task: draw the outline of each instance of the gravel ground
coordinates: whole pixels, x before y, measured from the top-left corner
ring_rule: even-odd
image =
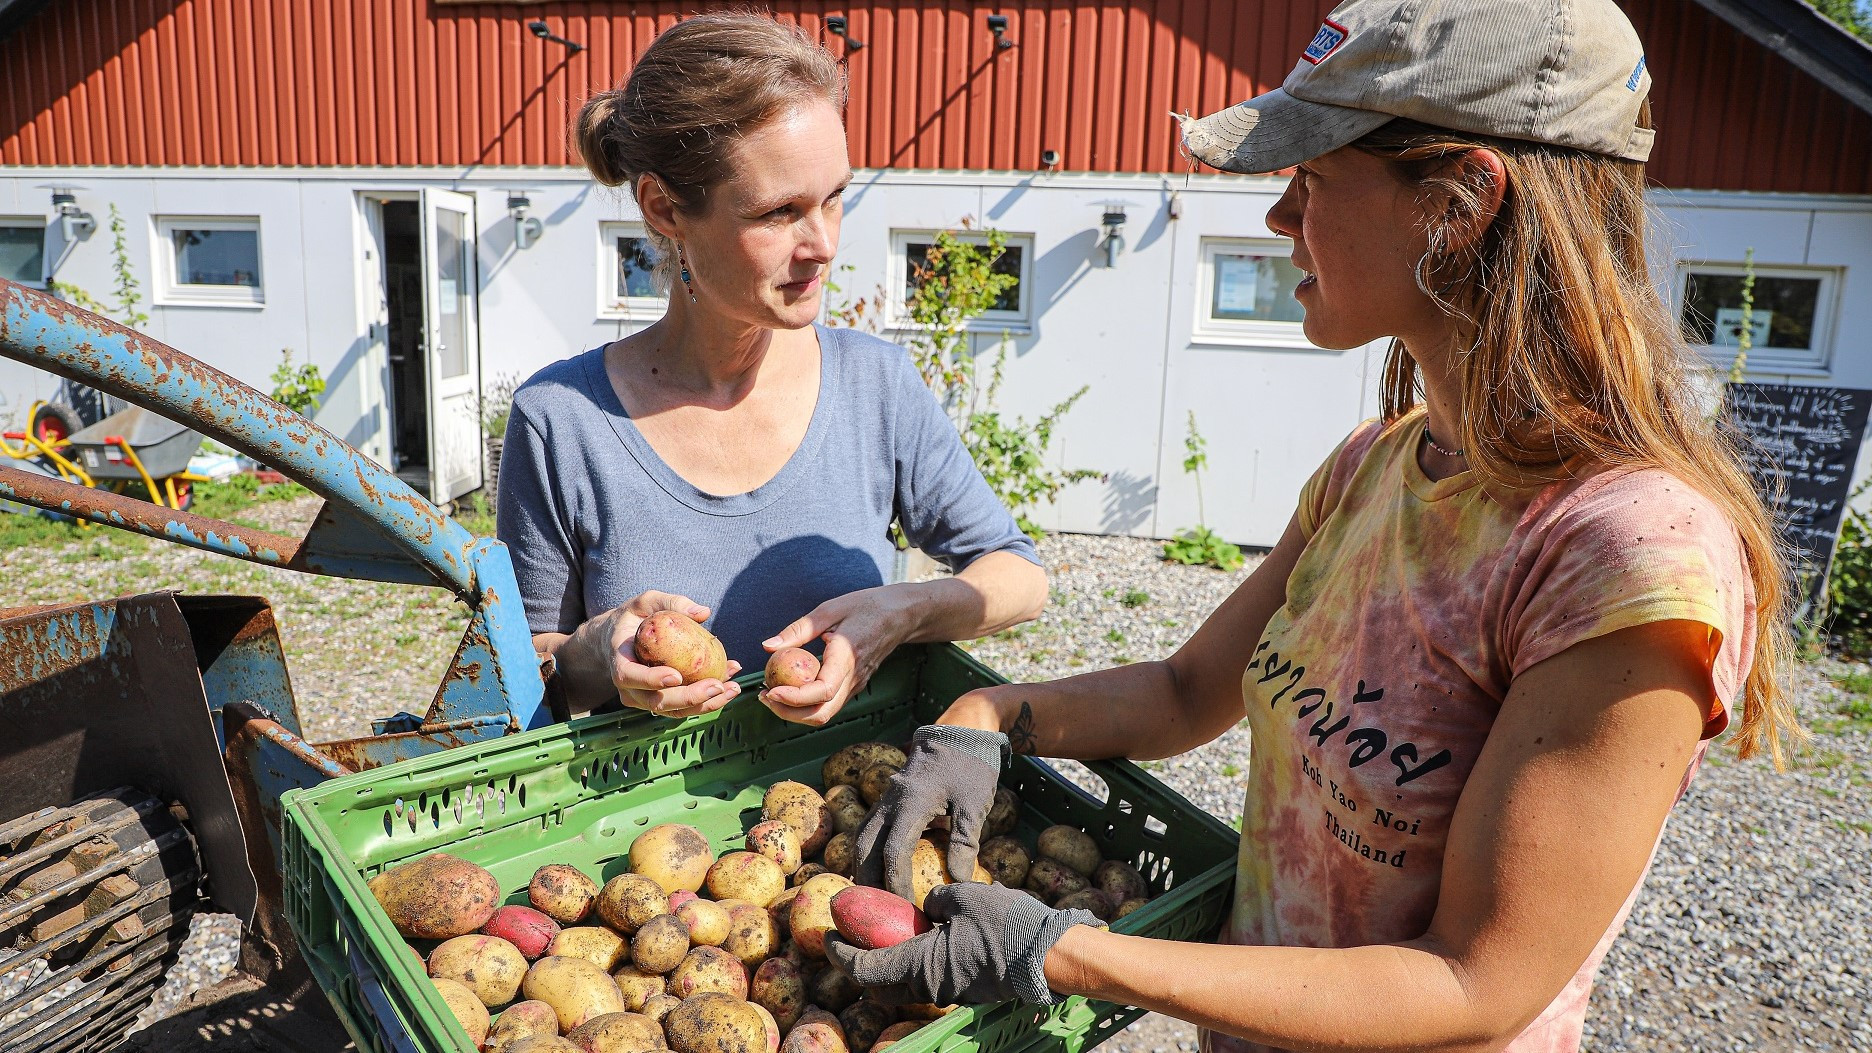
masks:
[[[1630,922],[1602,969],[1588,1020],[1585,1048],[1597,1051],[1872,1049],[1872,1013],[1868,1013],[1872,902],[1865,875],[1872,873],[1872,717],[1840,718],[1832,681],[1869,670],[1830,659],[1802,668],[1799,696],[1804,715],[1818,729],[1813,743],[1786,775],[1759,761],[1741,762],[1720,745],[1675,812]],[[193,592],[259,593],[272,599],[290,659],[304,723],[311,740],[366,733],[370,717],[425,707],[459,637],[463,619],[440,591],[309,578],[115,534],[71,543],[63,549],[0,552],[7,604],[28,604],[177,587]],[[1151,541],[1066,535],[1047,539],[1041,550],[1053,574],[1054,600],[1040,621],[971,645],[977,655],[1013,680],[1036,680],[1165,656],[1246,576],[1251,566],[1233,574],[1163,563]],[[1248,735],[1239,728],[1191,754],[1152,766],[1157,776],[1224,820],[1239,816]],[[183,962],[171,974],[165,1005],[225,974],[234,954],[225,918],[198,918]],[[1115,1050],[1158,1053],[1195,1048],[1193,1028],[1151,1015],[1107,1045]],[[256,508],[247,520],[280,531],[303,531],[317,503],[303,499]]]

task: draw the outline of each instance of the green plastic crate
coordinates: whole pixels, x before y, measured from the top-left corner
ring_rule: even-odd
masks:
[[[757,820],[765,787],[786,778],[818,785],[822,760],[844,745],[874,739],[900,743],[969,688],[1006,681],[950,644],[900,649],[830,726],[815,729],[781,721],[749,698],[714,714],[677,723],[628,714],[594,717],[363,772],[284,796],[281,865],[287,913],[304,957],[362,1051],[469,1051],[474,1049],[367,888],[367,880],[384,869],[434,851],[446,851],[490,869],[511,902],[524,903],[531,875],[546,863],[571,863],[603,880],[623,872],[634,835],[655,822],[682,821],[702,829],[717,851],[740,846],[743,832]],[[1029,842],[1046,825],[1065,822],[1089,831],[1108,857],[1133,861],[1153,887],[1153,903],[1113,925],[1117,931],[1181,940],[1211,939],[1225,918],[1233,877],[1236,833],[1127,761],[1089,764],[1110,790],[1103,802],[1031,758],[1019,758],[1002,780],[1022,797],[1021,832]],[[897,1053],[1003,1053],[1046,1049],[1078,1053],[1121,1028],[1141,1011],[1077,997],[1045,1010],[1013,1002],[959,1009],[893,1047]]]

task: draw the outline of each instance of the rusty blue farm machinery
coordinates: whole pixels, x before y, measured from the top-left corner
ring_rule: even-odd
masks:
[[[0,464],[0,499],[245,560],[306,573],[446,589],[469,609],[468,627],[428,710],[376,719],[370,736],[322,743],[305,741],[273,612],[263,598],[156,593],[27,608],[0,593],[0,1043],[11,1053],[116,1048],[153,997],[196,912],[211,910],[237,915],[245,926],[235,993],[258,991],[320,1009],[281,911],[280,794],[359,770],[545,725],[553,720],[507,552],[498,542],[476,537],[392,474],[325,430],[234,379],[134,331],[39,292],[0,279],[0,354],[103,392],[188,427],[271,467],[325,500],[304,538],[285,537]],[[247,1048],[321,1048],[320,1034],[344,1035],[328,1019],[278,1027]]]

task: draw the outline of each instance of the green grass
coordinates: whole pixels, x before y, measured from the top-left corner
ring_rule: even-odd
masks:
[[[1115,644],[1121,644],[1126,642],[1126,635],[1121,631],[1115,628],[1108,631],[1104,634],[1105,641]]]
[[[1856,820],[1852,821],[1835,819],[1832,823],[1843,832],[1850,833],[1854,832],[1872,834],[1872,821],[1862,820]]]
[[[1221,770],[1224,777],[1232,779],[1238,777],[1241,773],[1241,769],[1236,765],[1232,763],[1226,763]]]
[[[1120,598],[1120,602],[1124,607],[1134,609],[1152,602],[1148,592],[1138,589],[1128,591]]]

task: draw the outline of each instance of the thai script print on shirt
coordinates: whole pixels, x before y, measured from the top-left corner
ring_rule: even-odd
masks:
[[[1445,842],[1458,798],[1514,677],[1577,643],[1641,623],[1683,619],[1710,625],[1714,665],[1705,739],[1721,732],[1754,648],[1754,599],[1739,539],[1710,501],[1660,470],[1614,470],[1518,493],[1512,506],[1490,497],[1473,472],[1432,482],[1415,457],[1423,419],[1421,409],[1385,428],[1373,421],[1361,426],[1305,486],[1297,512],[1305,547],[1288,581],[1287,599],[1255,647],[1243,683],[1252,740],[1234,910],[1224,939],[1245,944],[1333,947],[1394,943],[1423,935],[1437,903]],[[1508,1049],[1521,1053],[1577,1050],[1593,973],[1630,907],[1630,899],[1572,983]],[[1231,1052],[1259,1048],[1214,1034],[1207,1048]]]

